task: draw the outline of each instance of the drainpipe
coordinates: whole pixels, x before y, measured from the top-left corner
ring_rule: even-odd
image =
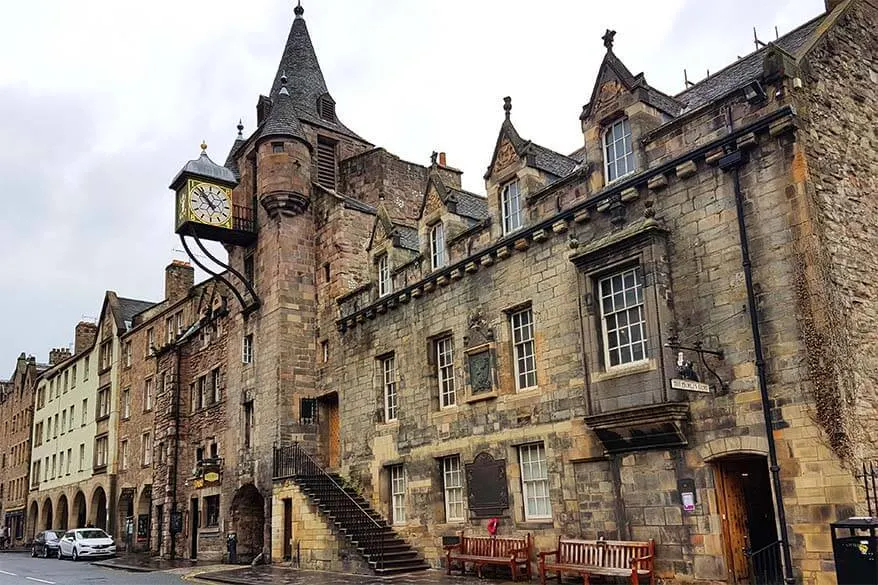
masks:
[[[180,423],[181,367],[181,349],[179,345],[175,343],[176,369],[176,373],[175,394],[174,399],[175,403],[174,414],[175,423],[174,444],[174,458],[172,482],[172,495],[171,508],[169,520],[170,528],[169,532],[170,536],[171,551],[170,556],[171,560],[176,559],[176,532],[174,529],[174,521],[177,511],[177,480],[178,474]]]
[[[780,532],[780,541],[784,564],[784,581],[791,585],[795,582],[793,574],[788,532],[780,480],[780,467],[778,463],[773,428],[767,378],[752,277],[752,265],[749,250],[749,244],[745,222],[743,200],[739,170],[746,161],[743,151],[735,148],[720,159],[719,166],[725,172],[730,172],[733,180],[733,184],[740,244],[747,296],[751,333],[753,337],[755,360],[768,448],[769,461]],[[729,133],[733,130],[733,125],[730,105],[726,109],[726,122]]]

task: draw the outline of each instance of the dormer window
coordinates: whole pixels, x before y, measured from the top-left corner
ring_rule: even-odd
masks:
[[[630,125],[626,117],[610,125],[605,131],[604,137],[605,171],[606,183],[610,183],[633,172],[634,168],[634,159]]]
[[[440,222],[431,227],[430,232],[430,254],[432,270],[436,270],[444,267],[447,262],[447,258],[445,240],[444,225]]]
[[[503,234],[506,235],[522,227],[521,206],[521,199],[518,179],[502,186],[501,199],[501,205]]]
[[[378,289],[379,297],[386,296],[392,292],[392,282],[390,272],[390,268],[388,255],[384,253],[377,259],[378,275]]]

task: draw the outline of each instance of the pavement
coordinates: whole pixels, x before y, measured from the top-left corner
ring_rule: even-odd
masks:
[[[430,570],[391,576],[372,576],[301,570],[276,566],[259,566],[213,572],[194,572],[189,575],[201,581],[237,585],[373,585],[377,584],[398,585],[512,585],[513,581],[487,578],[480,580],[472,573],[462,577],[457,570],[454,575],[448,576],[445,571]],[[489,568],[483,571],[489,573]]]
[[[171,571],[135,572],[112,570],[85,562],[76,562],[69,560],[31,558],[29,554],[1,554],[0,559],[0,585],[185,585],[181,575]],[[187,572],[192,569],[180,569]]]
[[[113,558],[96,561],[92,562],[93,565],[107,568],[123,570],[134,572],[143,572],[166,571],[174,569],[194,568],[198,566],[198,562],[193,560],[185,559],[169,560],[151,556],[147,553],[122,553]]]

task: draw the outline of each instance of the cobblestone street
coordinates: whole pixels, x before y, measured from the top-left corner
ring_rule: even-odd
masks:
[[[476,584],[511,585],[512,581],[487,577],[490,573],[490,568],[485,569],[486,578],[480,580],[472,573],[462,577],[458,574],[449,576],[443,571],[433,570],[383,577],[297,570],[288,568],[264,566],[262,567],[238,569],[226,571],[201,573],[192,575],[199,579],[214,582],[247,585],[310,585],[319,583],[321,585],[369,585],[379,583],[399,585],[472,585]]]

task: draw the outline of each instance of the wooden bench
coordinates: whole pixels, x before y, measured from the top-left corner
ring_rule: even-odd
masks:
[[[540,584],[545,585],[547,572],[555,572],[560,584],[562,573],[572,573],[582,576],[584,584],[589,584],[589,575],[598,575],[618,577],[630,576],[632,585],[638,585],[641,579],[649,578],[649,584],[654,585],[654,540],[645,541],[576,540],[559,538],[558,546],[556,550],[539,553]]]
[[[481,579],[481,568],[485,565],[493,565],[506,566],[510,568],[513,580],[517,579],[519,575],[526,575],[529,581],[532,577],[531,561],[532,549],[532,538],[529,533],[522,538],[469,537],[460,532],[460,540],[457,544],[445,545],[447,575],[451,573],[452,564],[455,560],[460,563],[461,574],[465,574],[467,562],[473,564],[477,574]],[[523,565],[524,571],[520,571]]]

